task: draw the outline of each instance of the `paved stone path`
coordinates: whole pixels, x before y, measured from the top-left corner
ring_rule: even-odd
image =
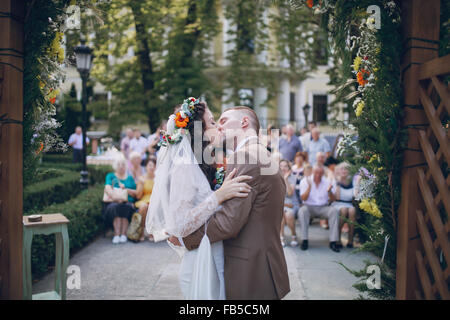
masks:
[[[70,260],[69,265],[76,265],[80,267],[81,273],[81,288],[67,290],[67,299],[183,299],[178,284],[178,271],[180,260],[178,256],[165,242],[157,243],[146,241],[142,243],[130,243],[115,245],[111,244],[111,236],[99,238],[75,254]],[[351,249],[344,249],[339,253],[332,252],[328,247],[328,231],[318,226],[318,220],[310,228],[309,250],[303,252],[297,247],[286,247],[285,251],[291,287],[291,292],[284,298],[290,300],[319,299],[355,299],[359,294],[352,286],[357,279],[335,262],[339,261],[353,269],[363,268],[365,259],[376,260],[372,255],[365,253],[353,254]],[[52,290],[54,273],[50,273],[41,280],[33,285],[33,293]],[[290,239],[289,231],[286,231],[287,239]]]

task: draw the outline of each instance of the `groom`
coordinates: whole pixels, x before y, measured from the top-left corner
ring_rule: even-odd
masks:
[[[246,182],[251,186],[252,190],[246,198],[233,198],[223,203],[221,208],[212,216],[208,223],[207,234],[212,243],[223,240],[225,261],[224,275],[227,299],[282,299],[290,290],[286,262],[280,239],[280,232],[286,186],[280,173],[278,164],[273,162],[266,148],[259,143],[257,133],[260,127],[258,118],[252,109],[245,107],[233,107],[225,111],[221,116],[218,123],[219,131],[226,142],[227,148],[235,151],[227,157],[227,172],[237,169],[236,175],[250,175],[252,179]],[[196,249],[199,245],[204,234],[204,226],[182,240],[188,250]],[[172,243],[178,245],[176,238],[170,238]]]

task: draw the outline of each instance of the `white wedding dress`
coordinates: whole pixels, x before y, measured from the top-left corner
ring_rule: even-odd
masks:
[[[155,241],[167,240],[167,234],[182,238],[192,233],[205,224],[218,207],[217,199],[195,158],[188,137],[184,135],[180,143],[161,147],[159,154],[153,190],[150,201],[146,222],[146,231],[154,236]],[[190,251],[183,247],[175,247],[169,242],[170,246],[178,252],[182,258],[179,276],[181,290],[185,298],[191,300],[212,300],[225,299],[223,242],[218,242],[211,244],[205,233],[198,249]]]

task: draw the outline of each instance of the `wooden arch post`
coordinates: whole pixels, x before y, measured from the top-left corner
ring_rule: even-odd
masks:
[[[23,188],[22,184],[23,158],[23,130],[22,126],[23,112],[23,34],[23,24],[25,13],[24,0],[0,0],[0,299],[22,299],[22,228]]]
[[[440,0],[402,0],[402,19],[403,45],[402,72],[404,96],[404,116],[403,125],[408,131],[408,143],[403,155],[403,168],[401,182],[402,187],[401,200],[398,217],[398,231],[396,283],[396,299],[417,299],[416,291],[419,286],[419,281],[415,263],[416,259],[416,251],[420,245],[420,239],[417,228],[416,214],[417,210],[423,210],[424,205],[418,183],[417,168],[427,166],[426,161],[420,146],[419,137],[419,130],[424,130],[429,126],[429,122],[419,100],[419,69],[421,64],[438,56],[440,17]]]

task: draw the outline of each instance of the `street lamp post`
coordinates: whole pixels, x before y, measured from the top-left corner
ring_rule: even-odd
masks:
[[[90,72],[92,65],[92,61],[94,57],[92,54],[92,49],[85,45],[83,41],[82,41],[81,45],[77,46],[74,50],[76,58],[77,69],[79,73],[82,80],[82,145],[83,165],[81,173],[81,177],[80,182],[82,188],[86,189],[89,183],[87,167],[86,160],[87,151],[86,146],[86,130],[87,116],[86,112],[87,96],[86,84],[89,77]]]
[[[307,128],[308,120],[307,122],[309,111],[311,108],[309,104],[305,104],[303,107],[303,110],[305,122],[304,126],[307,130]]]

